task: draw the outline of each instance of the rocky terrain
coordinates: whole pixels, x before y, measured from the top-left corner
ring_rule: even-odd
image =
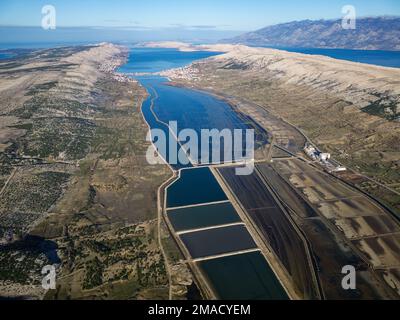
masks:
[[[300,129],[323,150],[332,153],[335,159],[357,172],[349,170],[346,177],[353,184],[378,198],[395,210],[400,211],[400,178],[399,174],[400,158],[399,140],[400,132],[399,116],[400,100],[400,70],[343,61],[321,56],[314,56],[263,48],[252,48],[240,45],[224,46],[219,45],[213,48],[217,51],[222,49],[227,53],[195,63],[188,67],[170,71],[162,74],[179,83],[221,93],[252,102],[263,107],[275,116],[282,118]],[[212,46],[206,48],[211,51]]]
[[[275,25],[271,26],[230,39],[223,41],[229,43],[237,43],[256,46],[291,47],[316,48],[334,48],[357,49],[380,50],[400,50],[400,17],[370,17],[356,19],[356,29],[352,30],[347,30],[342,28],[342,20],[322,20],[314,21],[310,20],[298,21]]]
[[[57,48],[35,51],[18,49],[12,58],[0,61],[0,298],[27,299],[160,299],[185,297],[188,287],[192,283],[190,274],[179,263],[179,253],[165,229],[159,230],[157,219],[157,188],[172,175],[167,166],[151,167],[144,158],[149,145],[146,141],[147,127],[141,113],[141,105],[147,94],[139,84],[113,71],[128,57],[125,48],[108,44],[90,46]],[[41,286],[43,265],[57,265],[57,288],[46,292]],[[167,257],[161,251],[160,242],[166,247]],[[166,267],[166,257],[172,265]]]

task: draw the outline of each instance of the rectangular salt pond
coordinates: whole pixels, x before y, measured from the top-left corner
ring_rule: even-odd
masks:
[[[211,284],[219,299],[228,300],[288,300],[287,294],[262,254],[258,251],[249,253],[236,255],[215,259],[198,262],[196,263]]]
[[[237,252],[240,251],[257,248],[257,247],[254,241],[244,225],[237,225],[233,226],[212,229],[182,234],[180,236],[183,243],[184,243],[190,254],[194,259],[212,256],[227,253]]]
[[[208,167],[201,167],[203,168],[187,169],[181,170],[180,178],[167,188],[167,207],[169,208],[185,206],[205,203],[222,201],[227,200],[227,197],[212,173]]]
[[[200,206],[169,210],[167,214],[175,230],[179,232],[180,231],[189,230],[233,223],[240,222],[241,220],[231,203],[228,202],[222,203]]]

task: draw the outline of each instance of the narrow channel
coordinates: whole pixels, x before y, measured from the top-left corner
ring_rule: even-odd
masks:
[[[208,166],[194,167],[193,159],[188,158],[188,165],[172,164],[172,168],[179,172],[179,178],[166,188],[165,213],[179,238],[189,253],[189,257],[201,272],[217,298],[224,299],[288,299],[287,294],[253,239]],[[240,129],[244,130],[250,128],[227,103],[203,92],[180,87],[171,86],[166,79],[152,74],[163,70],[185,66],[196,60],[220,54],[216,52],[183,52],[171,49],[134,48],[130,51],[128,62],[118,71],[131,75],[136,74],[136,78],[150,94],[142,106],[142,112],[150,128],[163,130],[167,139],[170,132],[169,121],[176,121],[179,130],[191,128],[200,136],[201,129]],[[167,148],[161,156],[169,162],[171,156]],[[168,140],[167,144],[178,143],[175,137],[173,142]]]

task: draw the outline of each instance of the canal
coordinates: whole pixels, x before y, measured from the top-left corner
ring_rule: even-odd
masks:
[[[172,168],[179,171],[179,177],[166,188],[166,215],[198,268],[218,298],[223,299],[288,299],[287,294],[254,241],[245,225],[211,171],[208,167],[193,167],[202,163],[200,158],[187,157],[188,164],[172,163],[171,159],[176,156],[167,148],[159,151],[164,159],[169,162]],[[151,74],[168,69],[185,66],[196,60],[220,54],[216,52],[183,52],[171,49],[133,48],[130,52],[128,62],[118,70],[129,75],[136,74],[135,78],[145,87],[149,94],[142,106],[142,112],[150,128],[163,130],[167,139],[167,144],[176,143],[177,150],[171,149],[174,153],[180,148],[175,135],[171,135],[171,129],[168,124],[175,120],[180,130],[190,128],[200,135],[202,129],[216,130],[231,129],[256,129],[242,119],[228,103],[204,92],[173,86],[164,78]],[[255,142],[261,145],[267,141]],[[211,155],[213,146],[209,146]]]

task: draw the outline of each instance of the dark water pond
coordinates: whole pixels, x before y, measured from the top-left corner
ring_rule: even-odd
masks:
[[[244,225],[236,225],[234,226],[226,227],[182,234],[180,237],[183,242],[188,249],[193,258],[198,258],[212,256],[221,254],[253,249],[257,247],[254,241]]]
[[[168,211],[168,216],[175,230],[178,231],[188,230],[233,223],[242,221],[241,220],[231,203],[227,202],[228,203],[222,203],[202,206],[183,208]]]
[[[227,197],[208,167],[201,167],[203,168],[189,169],[185,169],[181,171],[180,179],[167,188],[167,207],[171,208],[205,203],[221,201],[227,200]]]
[[[220,299],[229,300],[286,300],[289,298],[265,259],[259,251],[249,253],[198,262],[199,266],[212,284]]]

